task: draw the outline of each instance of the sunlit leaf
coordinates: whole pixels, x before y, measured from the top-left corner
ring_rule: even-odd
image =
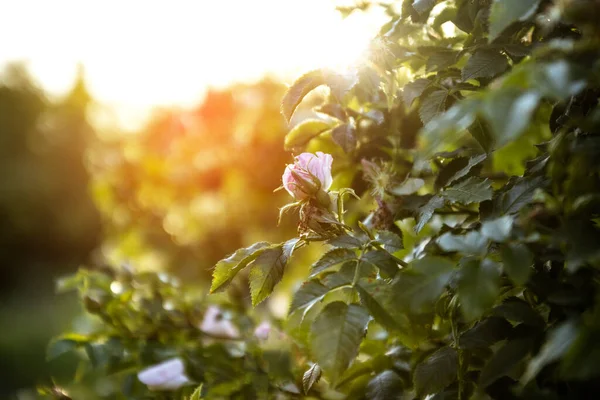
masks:
[[[447,199],[452,202],[458,202],[464,204],[470,204],[484,201],[492,199],[492,194],[491,181],[477,177],[471,177],[445,189],[441,194]]]
[[[325,132],[331,128],[331,123],[322,120],[314,119],[310,119],[301,122],[292,129],[286,136],[284,140],[284,146],[285,150],[292,150],[296,148],[301,148],[307,145],[311,139]]]
[[[357,260],[357,257],[355,251],[345,248],[336,248],[331,250],[326,253],[315,263],[311,266],[311,270],[310,277],[313,277],[324,271],[329,268],[338,264],[353,260]]]
[[[302,381],[303,385],[303,390],[305,394],[308,394],[313,385],[317,383],[321,379],[322,371],[318,364],[313,364],[303,375]]]
[[[403,89],[402,96],[404,103],[407,108],[411,106],[416,98],[420,97],[423,92],[431,85],[431,81],[427,79],[418,79],[405,85]]]
[[[264,242],[259,242],[247,248],[243,248],[238,250],[230,256],[222,260],[217,263],[213,272],[213,278],[210,291],[214,293],[223,289],[227,286],[236,275],[240,271],[244,268],[270,246],[270,243]]]
[[[508,62],[507,57],[497,51],[485,49],[476,52],[470,57],[462,71],[462,78],[464,82],[470,79],[485,78],[491,78],[505,71],[508,67]]]
[[[448,90],[435,90],[426,96],[422,101],[419,110],[419,115],[423,123],[426,124],[433,119],[438,116],[442,114],[446,109],[446,105],[449,94]]]
[[[331,133],[333,141],[337,144],[343,149],[345,153],[350,153],[355,149],[357,144],[356,131],[355,127],[353,123],[344,123],[334,128]]]
[[[292,86],[289,88],[284,97],[281,104],[281,112],[288,122],[290,121],[297,107],[305,96],[311,91],[317,87],[326,83],[321,70],[314,70],[304,75],[294,82]]]
[[[253,306],[257,305],[269,296],[272,292],[276,284],[280,281],[283,276],[284,270],[293,247],[287,249],[282,246],[268,249],[261,253],[252,263],[249,277],[252,302]]]

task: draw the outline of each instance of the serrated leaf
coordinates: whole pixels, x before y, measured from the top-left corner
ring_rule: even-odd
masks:
[[[249,277],[251,297],[253,306],[258,305],[271,294],[275,286],[279,283],[283,276],[284,270],[290,255],[293,248],[286,249],[282,246],[268,249],[261,253],[252,263]]]
[[[494,241],[499,242],[503,242],[507,240],[510,236],[512,229],[514,218],[508,215],[495,219],[486,221],[482,223],[481,232],[484,236]]]
[[[537,107],[540,100],[539,95],[535,92],[530,91],[522,92],[517,89],[512,88],[499,91],[486,98],[483,107],[483,114],[489,123],[493,133],[496,146],[500,147],[517,139],[526,130]]]
[[[344,234],[328,240],[327,243],[332,246],[341,248],[354,249],[360,248],[362,246],[362,242],[358,239],[348,234]]]
[[[469,158],[465,157],[461,157],[454,159],[443,166],[439,173],[435,183],[435,188],[438,189],[442,188],[467,175],[473,167],[485,160],[487,156],[486,154],[481,154]]]
[[[327,305],[312,324],[311,335],[311,348],[315,359],[329,378],[333,385],[358,354],[359,347],[365,333],[370,317],[366,309],[354,304],[348,304],[338,301]]]
[[[200,384],[194,391],[191,396],[190,399],[191,400],[202,400],[201,394],[203,386],[203,384]]]
[[[344,262],[353,260],[357,260],[356,253],[352,250],[345,248],[336,248],[327,252],[315,263],[311,267],[310,278],[314,277],[325,270],[331,267]]]
[[[542,176],[530,179],[526,178],[521,179],[513,186],[509,189],[499,194],[494,198],[492,216],[500,216],[506,214],[513,214],[517,213],[526,205],[532,201],[535,190],[541,186],[543,181]]]
[[[265,242],[259,242],[249,247],[240,249],[233,253],[233,254],[217,263],[213,272],[213,277],[210,292],[212,293],[217,292],[225,288],[237,274],[240,271],[247,266],[250,262],[254,260],[272,244]]]
[[[290,151],[296,148],[302,148],[306,146],[311,139],[325,132],[331,128],[331,124],[326,121],[315,119],[310,119],[302,122],[295,126],[285,137],[284,144],[284,148],[286,151]]]
[[[501,377],[508,374],[514,366],[522,360],[528,355],[532,348],[534,341],[532,337],[527,337],[512,339],[499,349],[493,355],[483,368],[479,377],[479,383],[482,387],[486,387]]]
[[[432,54],[428,59],[426,65],[426,71],[428,72],[439,71],[444,69],[455,64],[459,53],[458,51],[448,49],[443,51],[438,51]]]
[[[420,188],[424,186],[425,183],[423,179],[417,178],[407,178],[404,182],[390,189],[391,193],[397,196],[403,196],[413,194],[417,192]]]
[[[475,260],[470,260],[462,265],[458,281],[458,287],[457,291],[462,312],[468,322],[478,318],[485,312],[492,307],[500,290],[500,270],[498,264],[486,259],[482,262]]]
[[[405,105],[408,109],[412,105],[415,99],[422,95],[423,92],[428,88],[431,83],[431,81],[427,79],[418,79],[405,85],[403,89],[402,96]]]
[[[325,83],[330,89],[331,94],[339,101],[341,102],[349,91],[359,82],[359,76],[354,70],[344,74],[341,74],[333,70],[323,70],[322,72],[324,79]]]
[[[372,250],[361,256],[360,260],[361,264],[368,263],[378,268],[384,275],[388,277],[392,277],[399,271],[397,262],[394,259],[390,254],[384,251],[378,250]]]
[[[575,340],[578,334],[578,328],[573,320],[563,322],[563,323],[548,333],[548,338],[536,356],[532,358],[528,364],[525,372],[520,379],[522,385],[526,384],[532,379],[541,371],[543,367],[561,358],[569,349]]]
[[[462,70],[461,76],[463,81],[466,81],[470,79],[485,78],[491,78],[505,71],[508,67],[508,59],[498,51],[486,49],[482,49],[477,51],[471,56]]]
[[[414,313],[422,313],[431,310],[435,302],[439,297],[450,280],[454,271],[454,264],[448,260],[443,258],[431,256],[426,257],[413,261],[409,264],[409,268],[402,269],[397,275],[393,282],[395,301],[408,306],[409,310]]]
[[[488,179],[484,179],[474,176],[467,179],[447,188],[441,193],[443,197],[453,202],[458,202],[466,205],[487,200],[491,200],[492,198],[493,191],[491,187],[491,183]]]
[[[410,323],[409,319],[402,313],[401,309],[393,304],[393,286],[381,282],[377,280],[371,280],[363,278],[356,287],[361,303],[366,307],[377,322],[387,329],[395,331],[408,329]]]
[[[480,255],[486,252],[488,245],[488,239],[479,232],[477,231],[470,231],[463,235],[455,235],[450,232],[447,232],[438,238],[437,241],[438,245],[446,252],[459,252],[468,255]]]
[[[391,370],[385,370],[371,379],[367,385],[366,396],[368,400],[387,400],[400,399],[403,391],[403,383],[398,374]]]
[[[523,285],[528,281],[529,277],[533,271],[531,267],[533,264],[533,255],[529,250],[526,245],[518,243],[512,243],[502,247],[501,252],[502,259],[504,266],[504,270],[513,282],[518,285]]]
[[[438,350],[423,362],[418,365],[415,369],[414,376],[414,384],[418,396],[437,393],[441,391],[457,379],[458,367],[458,355],[455,349],[449,347],[445,347]]]
[[[506,339],[512,331],[513,327],[507,320],[497,317],[489,317],[478,323],[472,328],[462,334],[459,339],[459,347],[463,349],[486,348],[501,340]]]
[[[308,394],[313,385],[317,383],[321,379],[322,371],[318,364],[313,364],[303,375],[302,381],[303,385],[304,394]]]
[[[445,202],[444,198],[438,195],[435,195],[423,206],[419,208],[418,216],[417,221],[415,228],[417,235],[427,223],[432,218],[435,211],[436,210],[444,206]]]
[[[350,153],[355,149],[357,144],[356,131],[355,127],[353,123],[346,123],[338,126],[333,129],[331,133],[333,141],[341,147],[345,153]]]
[[[321,70],[314,70],[307,73],[295,81],[284,96],[281,105],[281,112],[288,123],[290,121],[298,105],[307,94],[318,86],[325,84],[325,80]]]
[[[529,18],[535,11],[540,1],[541,0],[495,0],[491,8],[489,20],[489,31],[490,41],[492,41],[496,38],[509,26],[513,23],[519,21],[523,21]]]
[[[404,248],[402,236],[399,235],[390,231],[383,230],[376,233],[375,239],[383,246],[386,251],[393,253],[400,250]]]
[[[302,285],[294,295],[289,310],[288,314],[291,314],[299,310],[305,309],[305,313],[310,307],[323,298],[329,289],[320,283],[312,280],[303,283]]]
[[[425,97],[422,101],[419,110],[419,115],[424,125],[436,117],[442,114],[446,109],[446,105],[449,94],[448,90],[435,90]]]

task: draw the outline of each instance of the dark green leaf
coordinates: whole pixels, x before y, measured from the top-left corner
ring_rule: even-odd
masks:
[[[361,257],[361,264],[368,263],[376,267],[385,275],[389,277],[393,277],[398,271],[398,265],[392,256],[388,253],[384,251],[378,250],[374,250],[368,252]]]
[[[292,249],[286,249],[282,246],[269,249],[261,253],[252,264],[249,276],[251,296],[253,306],[257,305],[269,296],[272,292],[276,284],[279,283],[283,276],[284,270]]]
[[[238,250],[230,256],[222,260],[217,263],[213,272],[213,278],[211,288],[211,293],[217,292],[225,288],[231,281],[235,277],[237,273],[247,266],[250,262],[254,260],[271,245],[266,242],[259,242],[247,248],[243,248]]]
[[[404,248],[403,243],[402,237],[395,233],[388,231],[382,230],[384,231],[379,231],[376,235],[376,239],[388,252],[393,253],[400,250]]]
[[[327,241],[328,244],[335,247],[351,249],[356,249],[362,247],[362,242],[358,239],[348,234],[343,234]]]
[[[436,189],[442,188],[467,175],[471,170],[475,166],[482,162],[487,156],[486,154],[481,154],[469,158],[461,157],[454,159],[442,167],[435,182]]]
[[[76,340],[70,339],[61,338],[52,341],[48,346],[46,354],[46,358],[48,361],[58,357],[61,355],[77,348],[82,342]]]
[[[314,357],[330,380],[334,385],[337,380],[358,354],[358,350],[365,333],[370,317],[368,311],[361,306],[353,304],[348,305],[339,301],[328,304],[314,321],[311,331],[311,347]]]
[[[483,78],[491,78],[505,71],[508,67],[508,61],[506,56],[497,51],[484,49],[476,52],[470,57],[462,71],[462,80],[466,81],[470,79]]]
[[[535,11],[540,1],[541,0],[494,0],[491,9],[489,20],[489,29],[490,41],[492,41],[502,33],[502,31],[513,23],[519,21],[523,21],[529,18]]]
[[[458,293],[461,309],[466,319],[471,321],[483,315],[494,303],[499,293],[500,268],[497,264],[486,259],[482,262],[475,260],[470,260],[466,262],[462,266],[458,282]]]
[[[308,394],[313,385],[317,383],[320,380],[322,373],[321,369],[318,364],[313,364],[303,375],[302,381],[303,385],[304,394]]]
[[[444,197],[452,202],[458,202],[464,204],[470,204],[493,199],[492,198],[493,191],[491,187],[491,183],[488,179],[484,179],[477,177],[471,177],[446,189],[441,193]]]
[[[431,81],[427,79],[418,79],[414,81],[409,83],[404,86],[402,95],[405,106],[408,108],[413,104],[414,100],[420,96],[429,86],[431,83]]]
[[[493,220],[489,220],[482,223],[481,232],[483,235],[492,240],[498,242],[503,242],[509,238],[512,230],[513,220],[512,216],[507,215]]]
[[[345,153],[349,153],[353,151],[356,147],[357,143],[356,132],[355,127],[353,123],[346,123],[338,126],[333,129],[331,134],[333,141],[337,144],[343,149]]]
[[[488,242],[487,238],[477,231],[470,231],[463,235],[455,235],[449,232],[447,232],[437,239],[437,241],[439,246],[446,252],[459,252],[466,255],[481,255],[487,250]]]
[[[415,228],[416,233],[419,233],[422,229],[432,217],[435,211],[436,210],[444,206],[445,200],[441,196],[435,195],[423,206],[419,208],[419,211],[417,221]]]
[[[422,396],[439,392],[448,386],[457,379],[458,367],[458,355],[455,349],[449,347],[445,347],[438,350],[427,359],[416,367],[414,375],[414,384],[418,396]]]
[[[496,317],[490,317],[478,323],[472,328],[467,331],[460,336],[459,343],[460,348],[465,349],[482,348],[486,348],[499,341],[507,338],[512,331],[512,326],[509,322],[502,318]]]
[[[318,282],[314,281],[305,281],[295,294],[291,303],[289,311],[289,314],[291,314],[298,310],[304,309],[306,311],[314,304],[321,299],[327,293],[329,289],[323,285]]]
[[[449,95],[449,91],[441,89],[443,90],[436,90],[427,95],[422,101],[419,110],[419,115],[423,123],[426,124],[433,119],[438,116],[442,114],[446,109],[447,100]]]
[[[385,370],[369,381],[366,392],[366,396],[368,400],[387,400],[400,399],[403,391],[403,383],[399,376],[393,370]]]
[[[543,367],[559,359],[566,353],[577,337],[578,332],[578,328],[573,321],[566,321],[548,333],[548,338],[536,356],[531,359],[524,374],[521,378],[521,383],[524,385],[532,379],[541,371]]]
[[[454,269],[454,264],[448,260],[440,257],[427,256],[411,262],[410,267],[402,270],[397,275],[393,282],[395,299],[402,304],[407,305],[412,312],[417,313],[426,312],[432,309],[435,302],[439,297],[452,276]]]
[[[348,261],[355,260],[357,259],[355,251],[345,248],[336,248],[327,252],[315,263],[311,266],[311,270],[310,277],[313,277],[317,275],[327,269],[338,264]]]
[[[316,119],[310,119],[302,122],[295,126],[286,136],[284,142],[284,149],[288,151],[306,146],[311,139],[323,133],[331,128],[331,124],[325,121]]]
[[[527,356],[531,350],[534,340],[532,337],[528,336],[529,337],[518,338],[510,340],[506,344],[496,351],[490,360],[486,364],[482,370],[479,379],[479,383],[482,387],[486,387],[501,377],[509,374],[513,367]]]
[[[493,207],[492,216],[501,216],[505,214],[512,214],[517,213],[526,205],[532,201],[534,193],[537,188],[540,188],[543,181],[543,177],[535,177],[537,178],[522,179],[508,190],[496,195],[493,201]]]
[[[493,311],[494,315],[500,316],[508,320],[533,326],[544,326],[545,322],[541,316],[535,311],[531,307],[528,303],[516,297],[513,297],[506,300],[500,305],[495,307]]]
[[[529,250],[526,245],[518,243],[512,243],[502,247],[501,252],[502,258],[504,265],[504,270],[509,277],[518,285],[523,285],[528,281],[529,277],[533,271],[531,267],[533,263],[533,255]]]
[[[458,51],[450,50],[446,50],[444,51],[439,51],[434,53],[428,58],[426,66],[426,71],[428,72],[439,71],[444,69],[455,64],[459,53]]]
[[[376,280],[362,278],[356,287],[362,304],[366,307],[377,322],[387,329],[396,331],[408,329],[410,322],[407,317],[403,314],[401,309],[393,304],[393,286],[381,282]]]
[[[294,82],[294,83],[288,90],[284,96],[281,105],[281,113],[289,123],[297,107],[304,97],[311,91],[317,87],[326,83],[321,70],[314,70],[304,75]]]

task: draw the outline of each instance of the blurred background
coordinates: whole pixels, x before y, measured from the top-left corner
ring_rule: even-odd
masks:
[[[169,271],[186,279],[207,280],[214,263],[239,247],[261,240],[275,241],[289,238],[295,230],[293,219],[276,228],[278,208],[287,202],[286,193],[272,191],[280,185],[280,175],[291,156],[283,151],[283,136],[288,129],[278,110],[285,85],[302,73],[318,67],[343,68],[359,56],[386,18],[379,10],[343,17],[334,9],[341,3],[321,0],[183,1],[6,0],[0,6],[0,185],[0,398],[27,398],[27,389],[47,381],[51,367],[45,361],[45,347],[51,337],[68,328],[79,309],[75,296],[53,294],[56,279],[86,264],[129,264],[136,269]]]

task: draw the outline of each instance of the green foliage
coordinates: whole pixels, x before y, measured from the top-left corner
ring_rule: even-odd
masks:
[[[153,339],[165,352],[185,355],[187,371],[202,387],[203,398],[297,398],[303,392],[314,398],[482,399],[579,398],[596,391],[600,348],[594,339],[600,331],[599,254],[600,142],[599,82],[598,27],[578,6],[600,14],[597,3],[574,0],[557,5],[535,1],[404,1],[399,7],[385,7],[390,20],[373,41],[369,53],[354,73],[340,74],[323,70],[312,71],[295,81],[283,99],[281,110],[287,120],[308,103],[302,100],[317,86],[326,85],[330,93],[314,111],[340,123],[299,122],[286,139],[286,146],[297,151],[327,151],[334,156],[335,191],[320,192],[284,206],[283,210],[298,210],[298,237],[283,243],[244,248],[218,263],[213,275],[213,291],[226,288],[228,296],[202,297],[201,304],[219,301],[232,315],[224,318],[239,329],[239,337],[209,336],[211,344],[191,339],[207,334],[188,322],[195,302],[157,280],[145,307],[134,305],[141,285],[130,285],[117,295],[110,290],[115,281],[84,273],[78,286],[88,310],[103,317],[106,337],[126,338],[135,371],[166,357],[157,355],[149,362],[138,347]],[[293,295],[286,319],[270,319],[282,331],[274,348],[249,334],[263,314],[263,302],[267,302],[276,285],[288,275],[290,260],[300,258],[298,248],[315,248],[315,242],[326,246],[312,264],[307,279]],[[442,20],[456,26],[455,36],[445,37]],[[57,345],[56,354],[80,344],[70,342]],[[249,266],[248,285],[240,271]],[[525,143],[527,151],[508,151]],[[160,307],[169,298],[175,308]],[[174,311],[185,314],[178,324]],[[89,343],[105,343],[94,336]]]

